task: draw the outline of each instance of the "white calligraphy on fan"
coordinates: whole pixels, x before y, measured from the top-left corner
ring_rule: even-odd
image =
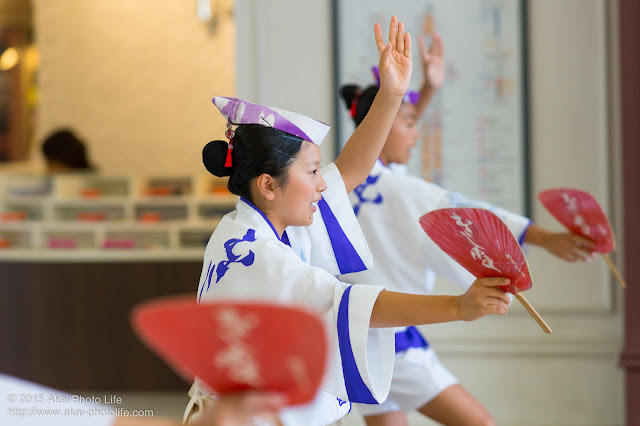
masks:
[[[257,326],[259,321],[257,316],[253,314],[242,316],[232,308],[222,310],[218,313],[217,320],[219,324],[220,338],[227,344],[226,348],[218,353],[214,360],[214,364],[221,369],[226,369],[230,378],[236,382],[248,384],[252,386],[260,386],[263,381],[260,371],[260,365],[252,354],[251,347],[246,340],[250,332]]]
[[[581,215],[578,213],[577,198],[573,197],[566,193],[562,193],[562,197],[566,204],[568,210],[574,214],[575,214],[574,221],[573,220],[574,225],[578,226],[583,234],[589,236],[591,230],[589,226]]]
[[[484,248],[477,244],[473,238],[473,232],[470,227],[472,224],[471,220],[467,219],[465,223],[460,216],[454,213],[450,217],[456,220],[456,224],[460,227],[465,229],[460,233],[466,237],[473,246],[471,250],[471,254],[474,259],[481,259],[482,265],[490,269],[493,269],[501,273],[502,271],[494,265],[494,260],[484,253]],[[512,261],[514,259],[509,259]]]

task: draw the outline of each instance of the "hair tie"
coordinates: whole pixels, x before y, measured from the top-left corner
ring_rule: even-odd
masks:
[[[228,168],[232,167],[232,158],[233,142],[233,138],[235,134],[235,133],[231,128],[231,123],[227,122],[227,132],[226,130],[225,135],[229,140],[227,153],[225,162],[224,167]]]
[[[358,103],[358,100],[362,93],[361,89],[357,89],[352,100],[350,108],[350,116],[353,118],[357,117],[356,116],[357,107]]]

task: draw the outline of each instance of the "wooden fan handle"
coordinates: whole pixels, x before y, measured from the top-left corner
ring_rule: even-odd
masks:
[[[553,332],[543,319],[537,312],[533,307],[521,293],[516,293],[514,296],[524,307],[534,319],[546,334]]]
[[[623,288],[626,288],[626,284],[624,280],[612,261],[608,253],[603,253],[602,255],[604,259],[613,273],[617,280]]]

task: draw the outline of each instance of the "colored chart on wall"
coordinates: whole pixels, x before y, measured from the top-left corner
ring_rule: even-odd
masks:
[[[528,214],[528,186],[525,71],[523,45],[525,19],[521,0],[433,0],[390,2],[386,0],[350,0],[334,3],[336,38],[336,97],[340,86],[351,83],[365,87],[375,82],[371,69],[379,61],[373,35],[374,22],[380,22],[386,42],[390,18],[394,15],[405,23],[405,29],[412,34],[414,67],[411,90],[419,90],[423,76],[417,37],[422,36],[428,48],[434,31],[443,37],[445,65],[445,83],[433,98],[418,124],[420,136],[409,164],[409,172],[444,187],[522,214]],[[342,147],[355,128],[342,100],[337,101],[338,144]]]

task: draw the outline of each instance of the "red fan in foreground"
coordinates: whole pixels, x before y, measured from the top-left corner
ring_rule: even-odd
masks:
[[[625,282],[607,254],[615,249],[615,244],[611,227],[603,210],[595,198],[588,193],[580,190],[567,188],[558,188],[542,191],[538,194],[538,198],[549,212],[560,222],[572,232],[590,239],[597,244],[596,251],[602,253],[605,260],[621,285],[626,288]]]
[[[511,283],[507,286],[500,287],[503,291],[512,293],[522,304],[546,333],[550,333],[551,329],[528,302],[520,292],[531,288],[532,283],[527,263],[519,244],[502,220],[494,214],[487,210],[475,208],[445,208],[431,211],[420,218],[420,224],[431,239],[444,251],[477,278],[500,277],[510,278]]]
[[[247,390],[276,391],[286,395],[288,405],[295,405],[311,401],[320,385],[324,373],[327,354],[326,336],[322,323],[317,317],[301,309],[274,304],[230,302],[204,303],[196,304],[193,296],[164,298],[144,303],[135,307],[131,315],[131,323],[141,339],[187,381],[192,381],[195,375],[215,393],[221,395]]]

